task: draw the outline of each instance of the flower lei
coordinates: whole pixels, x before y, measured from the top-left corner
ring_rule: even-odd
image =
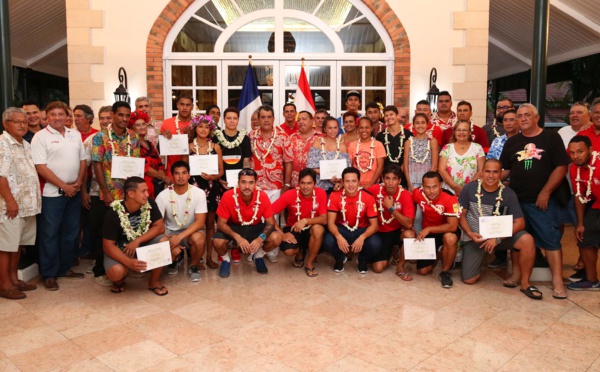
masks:
[[[150,210],[152,209],[151,205],[147,203],[141,206],[141,220],[138,226],[137,230],[133,230],[128,217],[129,213],[126,212],[124,207],[120,200],[116,200],[111,203],[111,206],[118,216],[120,221],[120,224],[129,242],[130,242],[146,233],[151,225],[151,221]]]
[[[263,163],[267,157],[271,150],[275,141],[277,133],[277,127],[273,127],[273,132],[271,135],[271,141],[263,157],[261,158],[258,153],[258,138],[261,134],[259,133],[260,129],[256,129],[252,136],[253,138],[252,144],[253,152],[254,154],[261,163]]]
[[[357,207],[356,222],[354,226],[350,227],[346,218],[346,192],[344,188],[341,199],[341,205],[342,221],[343,219],[342,225],[346,227],[350,231],[352,232],[357,230],[359,225],[360,217],[360,213],[365,207],[362,201],[362,194],[361,192],[362,188],[359,188],[358,192],[359,198],[357,203]]]
[[[496,198],[496,203],[492,215],[495,216],[500,216],[500,205],[503,200],[502,193],[505,187],[500,181],[499,184],[499,192]],[[483,195],[482,190],[482,181],[480,178],[478,181],[477,193],[475,195],[477,199],[477,205],[479,216],[483,216],[482,206],[481,203],[481,199]]]
[[[389,132],[387,127],[384,133],[384,138],[385,142],[384,143],[386,150],[386,154],[389,160],[394,163],[399,163],[399,161],[403,154],[404,146],[404,141],[405,137],[404,128],[400,128],[400,140],[399,153],[397,157],[396,158],[392,157],[390,153],[389,146],[390,143],[388,139],[388,136]]]
[[[433,205],[432,201],[428,199],[424,192],[424,191],[422,187],[420,189],[422,196],[428,205],[433,209],[440,215],[443,215],[443,206]]]
[[[218,129],[212,117],[213,116],[198,114],[194,116],[190,122],[190,127],[194,128],[198,125],[204,122],[208,124],[209,126],[210,131],[215,131]]]
[[[340,153],[340,146],[341,136],[337,136],[339,137],[336,137],[336,154],[333,160],[337,160]],[[321,137],[321,152],[323,159],[323,160],[327,160],[326,158],[325,141],[324,137]]]
[[[496,126],[497,128],[497,123],[495,119],[494,121],[491,127],[492,127],[493,133],[495,137],[499,137],[502,135],[497,131]]]
[[[390,219],[386,220],[384,217],[383,210],[384,212],[383,199],[384,197],[382,193],[384,186],[383,184],[380,184],[379,192],[377,196],[378,201],[379,205],[378,209],[380,213],[381,221],[383,225],[391,223],[394,219],[393,214]],[[398,185],[399,189],[397,193],[397,198],[396,196],[395,204],[399,202],[400,197],[403,191],[402,185]]]
[[[240,146],[244,138],[244,136],[248,133],[244,130],[238,131],[237,138],[233,141],[229,141],[226,139],[224,134],[222,130],[218,130],[214,133],[217,138],[219,144],[224,147],[228,149],[232,149]]]
[[[208,149],[207,147],[206,155],[210,154],[213,150],[211,142],[213,142],[208,139],[207,138],[207,143]],[[194,148],[197,155],[201,155],[199,153],[199,148],[197,140],[197,138],[194,138],[193,145],[194,143]]]
[[[431,149],[430,144],[430,140],[428,137],[427,142],[427,149],[426,149],[424,157],[422,159],[418,159],[415,154],[413,146],[414,140],[415,139],[410,139],[410,148],[411,158],[416,162],[422,164],[424,163],[430,154]]]
[[[108,133],[108,141],[111,147],[113,156],[119,156],[117,151],[115,147],[115,142],[111,136],[115,133],[114,132],[110,126],[108,129],[107,127]],[[131,144],[132,146],[130,133],[126,130],[127,136],[127,152],[126,156],[130,157],[131,155]]]
[[[170,194],[170,200],[172,212],[172,215],[176,224],[181,228],[185,227],[190,213],[191,198],[192,186],[188,185],[187,197],[186,202],[186,208],[184,214],[184,218],[183,222],[179,222],[178,217],[177,208],[177,203],[174,197],[174,189],[172,185],[168,187]]]
[[[300,187],[296,188],[296,210],[297,210],[295,214],[297,216],[297,220],[300,221],[301,220],[300,203]],[[317,208],[316,198],[316,194],[314,189],[313,188],[312,197],[312,203],[311,214],[310,218],[313,219],[315,216]],[[310,228],[312,226],[307,224],[307,225],[301,230],[304,231]]]
[[[596,162],[596,159],[599,153],[594,151],[592,154],[592,158],[587,166],[589,170],[589,177],[587,181],[587,186],[586,190],[585,197],[582,196],[581,191],[581,181],[583,181],[580,174],[581,166],[577,166],[576,180],[575,178],[576,188],[576,193],[575,195],[583,205],[591,200],[590,196],[592,192],[591,188],[592,182],[593,173],[596,167],[592,165]]]
[[[360,163],[357,158],[357,168],[361,173],[365,173],[371,170],[373,165],[374,159],[375,138],[371,137],[370,152],[369,165],[364,170],[360,165]],[[356,144],[356,148],[355,157],[358,158],[361,139],[359,137]]]
[[[239,220],[241,225],[244,226],[252,225],[256,220],[258,215],[259,208],[261,203],[259,199],[260,195],[260,190],[256,189],[257,193],[254,209],[254,213],[251,220],[247,222],[243,221],[243,219],[241,213],[241,209],[239,204],[237,190],[239,188],[234,188],[233,195],[233,196],[235,203],[235,209],[237,213],[238,219]]]

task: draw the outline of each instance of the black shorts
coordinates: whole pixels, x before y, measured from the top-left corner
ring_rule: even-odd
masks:
[[[600,248],[600,209],[588,208],[585,213],[584,218],[583,224],[585,229],[582,242],[578,242],[577,244],[579,248]]]
[[[438,233],[434,234],[430,234],[425,238],[434,238],[435,242],[436,252],[440,250],[443,245],[443,235],[446,233]],[[436,260],[417,260],[417,269],[421,269],[429,266],[433,266],[435,264]],[[457,237],[457,242],[460,238],[460,229],[457,228],[457,230],[453,232]]]
[[[310,233],[310,229],[305,230],[300,232],[292,232],[290,225],[283,228],[283,233],[289,233],[293,234],[297,242],[296,244],[290,243],[283,241],[280,245],[280,250],[284,251],[292,249],[300,248],[303,250],[307,250],[309,245]]]
[[[236,233],[240,235],[249,242],[250,242],[258,238],[261,233],[263,233],[265,227],[265,223],[261,223],[254,225],[244,226],[236,224],[228,224],[229,227]],[[232,237],[220,231],[216,231],[212,239],[223,239],[229,241],[235,240]]]
[[[401,229],[398,229],[393,231],[387,232],[377,232],[381,240],[381,248],[378,254],[372,258],[371,262],[386,261],[390,259],[392,253],[392,249],[394,245],[401,246],[402,242],[400,237],[402,232]]]

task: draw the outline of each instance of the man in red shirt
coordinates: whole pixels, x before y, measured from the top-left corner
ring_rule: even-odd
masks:
[[[332,254],[335,260],[334,271],[339,273],[344,271],[344,264],[347,258],[346,256],[349,252],[358,253],[358,272],[366,275],[368,262],[378,255],[381,248],[381,241],[377,234],[377,210],[373,196],[359,187],[360,171],[353,167],[348,167],[342,173],[343,190],[331,193],[328,203],[328,209],[327,224],[328,230],[323,240],[323,248]]]
[[[441,187],[442,182],[442,178],[439,173],[430,171],[423,175],[423,180],[422,187],[413,191],[413,200],[421,210],[423,215],[422,229],[417,236],[416,240],[422,240],[425,238],[434,238],[436,250],[442,245],[441,255],[442,257],[442,270],[439,275],[441,282],[443,288],[450,288],[454,285],[449,271],[455,260],[457,251],[458,229],[460,210],[457,197],[444,192]],[[417,273],[421,275],[426,275],[431,273],[436,263],[436,260],[417,260]]]
[[[427,100],[421,100],[416,104],[415,114],[422,113],[426,115],[428,119],[427,133],[429,138],[435,138],[439,145],[442,141],[442,137],[443,133],[439,126],[434,125],[431,121],[431,113],[432,115],[430,104]],[[409,123],[404,126],[404,128],[410,131],[416,136],[416,132],[414,129],[412,123]]]
[[[443,91],[439,93],[437,103],[437,112],[433,114],[430,121],[434,125],[439,127],[443,131],[449,128],[452,128],[454,122],[456,118],[456,114],[451,110],[452,106],[452,97],[448,91]]]
[[[173,134],[188,134],[191,132],[190,123],[192,116],[192,111],[194,107],[193,98],[190,94],[184,93],[177,98],[177,108],[178,112],[176,116],[171,118],[165,119],[162,124],[160,131],[160,134],[170,140]],[[169,155],[167,158],[167,168],[168,174],[172,179],[171,167],[174,163],[182,159],[182,155]]]
[[[372,259],[374,272],[379,273],[386,269],[393,251],[393,246],[401,247],[404,238],[415,238],[415,233],[412,228],[415,214],[415,210],[411,195],[409,191],[405,190],[400,186],[402,175],[399,165],[389,164],[384,169],[382,174],[383,180],[383,184],[376,184],[366,189],[371,195],[375,197],[378,214],[378,234],[382,242],[380,253]],[[403,251],[396,258],[397,262],[396,275],[407,282],[413,279],[408,272],[404,272],[404,265],[405,261]]]
[[[298,131],[298,123],[296,120],[297,110],[295,104],[291,103],[287,103],[283,106],[283,110],[284,122],[278,127],[281,129],[289,136]]]
[[[286,192],[272,205],[273,213],[278,214],[287,209],[287,218],[286,225],[282,230],[278,225],[274,227],[284,236],[280,248],[288,256],[295,255],[293,266],[297,268],[304,266],[306,256],[305,272],[307,276],[314,277],[318,275],[313,263],[320,249],[324,234],[327,214],[327,196],[324,190],[315,186],[317,175],[313,169],[306,168],[299,172],[299,187]]]
[[[256,188],[257,172],[250,168],[243,168],[238,175],[238,186],[224,193],[222,197],[216,212],[218,217],[217,224],[217,231],[213,238],[214,248],[222,259],[219,275],[223,278],[230,277],[230,258],[227,252],[227,243],[234,240],[243,252],[253,255],[257,271],[261,274],[267,274],[268,270],[263,257],[267,252],[271,251],[281,244],[282,236],[279,232],[275,231],[275,221],[268,196]]]
[[[447,129],[443,132],[442,143],[440,148],[449,143],[452,137],[453,131],[453,125],[460,120],[470,122],[471,128],[471,136],[473,141],[481,145],[486,153],[489,149],[489,144],[487,135],[485,131],[480,127],[474,124],[471,119],[472,115],[472,107],[470,103],[466,101],[460,101],[457,106],[457,117],[455,122],[453,122],[451,127]]]
[[[593,151],[600,151],[600,98],[596,98],[592,103],[591,110],[591,120],[592,124],[586,129],[578,133],[579,135],[583,135],[590,138],[592,145]]]

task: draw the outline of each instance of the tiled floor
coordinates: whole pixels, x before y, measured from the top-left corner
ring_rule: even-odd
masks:
[[[435,276],[417,277],[411,282],[403,282],[389,270],[382,274],[358,275],[355,263],[347,263],[345,272],[338,274],[331,271],[331,258],[323,254],[318,264],[319,276],[313,279],[306,277],[303,270],[291,267],[290,260],[280,255],[279,263],[268,265],[270,274],[261,277],[247,261],[232,266],[230,279],[220,279],[214,269],[204,273],[201,283],[191,283],[183,273],[163,280],[171,292],[165,297],[159,297],[146,290],[146,279],[129,278],[125,293],[114,295],[106,288],[93,284],[91,275],[82,280],[60,281],[61,289],[56,292],[45,291],[41,285],[23,301],[0,301],[0,371],[22,370],[27,371],[60,370],[87,371],[126,370],[181,370],[298,371],[303,370],[354,371],[413,370],[418,371],[483,370],[524,371],[600,371],[600,292],[569,292],[569,301],[553,300],[549,283],[537,283],[545,295],[542,301],[529,300],[516,289],[503,288],[501,284],[502,271],[485,270],[482,282],[470,287],[459,282],[459,273],[454,271],[455,288],[443,290]],[[572,242],[567,242],[565,276],[574,262]],[[81,271],[90,262],[83,261]]]

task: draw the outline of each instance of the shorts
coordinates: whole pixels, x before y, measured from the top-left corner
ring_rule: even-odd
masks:
[[[558,213],[557,211],[559,225],[571,224],[575,226],[577,224],[576,213],[574,207],[574,197],[572,196],[568,203],[566,207],[561,207],[563,206],[558,205]]]
[[[261,233],[263,233],[265,227],[265,223],[258,223],[260,224],[244,226],[235,224],[228,224],[229,227],[236,233],[240,235],[249,242],[250,242],[258,238]],[[232,237],[220,231],[216,231],[212,239],[221,239],[229,241],[235,240]]]
[[[20,245],[35,245],[36,237],[36,216],[31,216],[27,217],[18,217],[14,219],[8,219],[0,223],[0,251],[7,252],[17,252]]]
[[[562,249],[561,240],[562,236],[558,224],[558,204],[551,198],[549,199],[547,211],[543,211],[536,207],[535,203],[520,203],[526,222],[526,229],[534,238],[536,247],[542,248],[551,251],[556,251]]]
[[[104,255],[103,264],[106,272],[107,272],[114,266],[118,264],[122,265],[124,264],[110,257],[105,253]],[[140,245],[141,247],[159,243],[161,239],[166,238],[166,235],[162,234],[160,234],[154,238],[150,241],[142,244]],[[134,257],[136,257],[135,254]]]
[[[471,279],[479,275],[481,271],[481,269],[486,253],[484,249],[480,248],[480,244],[473,241],[463,242],[462,249],[463,248],[461,269],[462,279],[467,280]],[[501,244],[496,247],[494,251],[498,251],[515,250],[514,245],[519,239],[527,233],[525,230],[521,230],[512,237],[503,240]]]
[[[293,234],[297,242],[297,244],[288,243],[284,241],[280,244],[280,250],[284,251],[292,249],[300,248],[303,250],[307,250],[309,246],[310,234],[310,229],[305,230],[301,232],[292,232],[291,227],[287,226],[283,228],[283,233],[289,233]]]
[[[585,228],[582,242],[578,242],[577,244],[579,248],[600,248],[600,225],[599,221],[600,215],[600,209],[588,208],[585,213],[584,217],[583,224]]]
[[[443,245],[443,235],[446,233],[438,233],[434,234],[430,234],[425,238],[434,238],[435,242],[436,252],[440,250]],[[437,260],[417,260],[417,269],[421,269],[429,266],[433,266]],[[461,231],[458,227],[457,230],[453,232],[457,237],[457,240],[460,239],[460,231]]]
[[[167,228],[165,228],[165,235],[169,236],[173,235],[177,235],[185,231],[185,229],[175,230],[171,230]],[[187,237],[180,242],[180,245],[187,249],[190,249],[189,241],[189,237]],[[206,231],[204,227],[203,229],[196,231],[206,235]]]
[[[396,245],[399,247],[403,244],[400,237],[401,233],[401,228],[393,231],[387,232],[378,232],[377,235],[379,235],[381,242],[381,248],[378,254],[375,255],[371,260],[372,263],[382,261],[388,261],[391,257],[393,246]]]

